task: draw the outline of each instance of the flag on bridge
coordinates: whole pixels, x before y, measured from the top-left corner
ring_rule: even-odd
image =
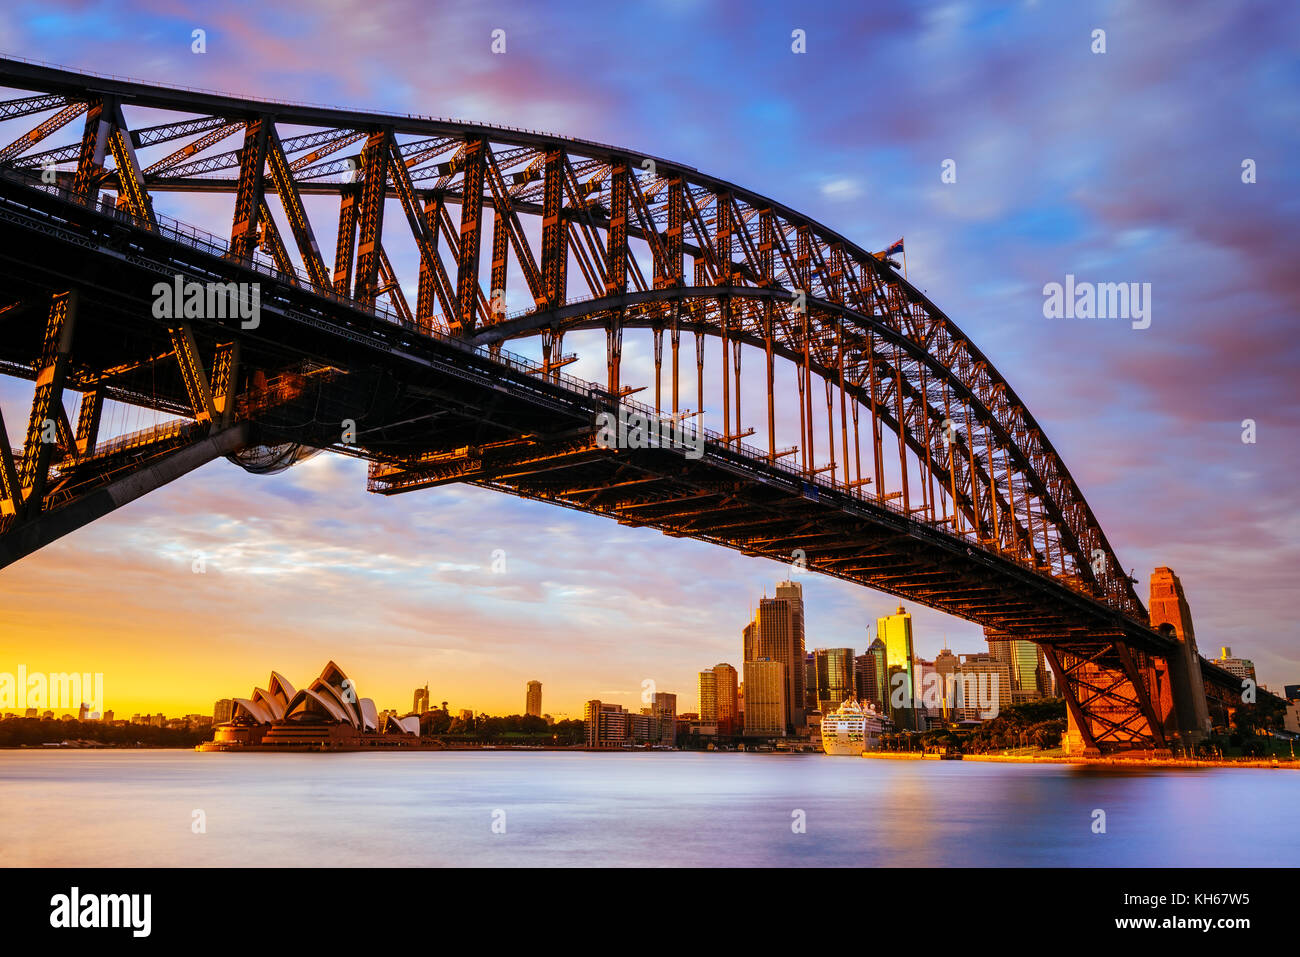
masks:
[[[893,255],[904,252],[904,240],[901,238],[883,251],[874,254],[877,259],[888,261]]]

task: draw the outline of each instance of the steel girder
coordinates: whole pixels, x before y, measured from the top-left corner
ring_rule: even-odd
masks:
[[[383,204],[390,195],[400,200],[422,265],[415,321],[496,347],[514,337],[542,334],[557,368],[559,342],[567,328],[605,328],[610,391],[623,390],[618,370],[623,329],[641,326],[654,330],[657,363],[664,329],[671,331],[673,382],[681,330],[724,340],[727,365],[723,436],[738,447],[745,432],[739,390],[741,345],[764,350],[769,380],[773,357],[793,362],[799,370],[802,462],[808,479],[824,474],[859,497],[890,504],[1075,587],[1140,623],[1146,614],[1079,488],[1032,416],[987,358],[948,317],[882,259],[788,207],[685,166],[609,146],[487,126],[252,101],[103,79],[3,60],[0,82],[34,94],[10,101],[0,118],[47,110],[53,113],[0,157],[14,168],[29,168],[31,148],[84,111],[86,120],[72,187],[88,197],[95,188],[118,189],[121,204],[138,218],[149,216],[155,194],[168,190],[227,191],[235,196],[230,255],[249,263],[258,245],[270,251],[280,272],[296,274],[299,265],[281,240],[264,195],[279,194],[307,280],[372,309],[382,289],[409,313],[384,252]],[[484,204],[493,207],[490,294],[505,288],[512,257],[536,305],[523,316],[501,317],[481,289]],[[301,197],[310,192],[333,192],[341,200],[338,250],[329,283]],[[131,133],[120,103],[189,115]],[[898,436],[901,488],[884,488],[884,428]],[[242,149],[209,157],[206,151],[243,124]],[[133,151],[183,141],[140,171]],[[540,218],[541,247],[535,254],[521,218]],[[826,420],[815,409],[813,376],[826,383]],[[356,159],[327,158],[364,136],[366,143]],[[861,419],[871,435],[865,471],[857,437]],[[590,301],[565,281],[571,263],[577,267]],[[280,141],[277,123],[315,130]],[[814,421],[825,421],[830,448],[818,448]],[[653,275],[642,276],[637,250],[649,251]],[[695,283],[685,286],[685,256],[693,259]],[[461,205],[460,230],[451,224],[447,208]],[[855,438],[849,450],[850,404]],[[778,457],[769,429],[769,457]]]

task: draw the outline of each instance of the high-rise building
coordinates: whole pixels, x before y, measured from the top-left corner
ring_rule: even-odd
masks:
[[[1213,663],[1239,678],[1256,681],[1255,666],[1251,660],[1233,656],[1230,646],[1221,646],[1221,656],[1216,658]]]
[[[865,703],[874,700],[875,685],[874,664],[872,656],[865,653],[854,657],[854,685],[855,695],[860,702]]]
[[[541,717],[542,713],[542,685],[540,681],[535,680],[531,680],[527,683],[526,690],[526,705],[525,714],[529,716]]]
[[[847,698],[854,694],[854,660],[852,648],[831,648],[814,650],[817,709],[826,714],[837,709]]]
[[[863,704],[874,702],[880,712],[884,715],[888,694],[886,649],[884,643],[876,637],[864,654],[855,658],[855,676],[857,697]]]
[[[760,659],[745,662],[743,666],[745,682],[745,734],[749,736],[781,736],[787,732],[786,716],[789,710],[787,701],[788,683],[785,663],[770,659]]]
[[[787,666],[788,671],[790,720],[791,730],[796,730],[804,725],[804,712],[805,694],[803,669],[797,666],[806,658],[806,614],[801,583],[788,580],[776,584],[775,597],[790,602],[792,648]]]
[[[938,676],[935,662],[917,658],[914,662],[916,684],[914,690],[915,699],[914,703],[920,729],[924,730],[937,725],[943,717],[942,692],[942,678]]]
[[[888,712],[898,730],[921,730],[917,717],[913,700],[916,687],[911,616],[900,605],[896,614],[877,619],[877,634],[885,645],[886,659],[886,686],[884,690]]]
[[[806,712],[817,710],[817,679],[816,660],[814,652],[806,652],[804,661],[805,685],[804,707]]]
[[[220,699],[214,703],[213,720],[213,724],[222,724],[231,721],[233,716],[234,703],[233,699]]]
[[[412,712],[416,714],[422,714],[430,710],[429,705],[430,692],[427,684],[422,688],[416,688],[414,692]]]
[[[963,718],[969,720],[984,720],[995,716],[1012,703],[1010,668],[1007,663],[991,653],[975,653],[961,656],[960,669],[961,688],[960,713]]]
[[[959,657],[945,647],[936,656],[934,663],[934,671],[939,677],[939,689],[941,696],[941,714],[948,721],[956,720],[955,705],[955,683],[961,673],[961,667]]]
[[[782,663],[787,684],[784,698],[786,711],[785,722],[789,731],[802,726],[804,717],[804,668],[805,654],[800,632],[802,625],[802,599],[793,590],[801,586],[782,583],[777,588],[785,592],[786,597],[762,598],[759,602],[752,625],[752,632],[746,628],[746,643],[751,660],[768,659]]]
[[[671,746],[676,744],[676,695],[672,693],[655,692],[653,699],[653,711],[658,720],[658,740],[660,744]]]
[[[735,668],[728,663],[720,663],[712,669],[715,679],[714,683],[716,706],[716,719],[720,734],[727,735],[738,733],[740,729],[738,722],[738,676]]]
[[[706,724],[716,725],[718,720],[717,676],[713,668],[699,672],[698,679],[699,715],[701,723]]]
[[[1006,639],[989,637],[989,651],[1007,665],[1011,683],[1012,703],[1019,704],[1045,697],[1049,691],[1048,670],[1041,646],[1025,639]]]

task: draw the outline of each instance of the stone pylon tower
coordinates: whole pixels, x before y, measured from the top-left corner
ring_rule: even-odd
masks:
[[[1150,579],[1149,613],[1151,626],[1158,630],[1168,625],[1180,642],[1182,654],[1171,655],[1168,661],[1169,694],[1161,694],[1161,708],[1167,733],[1176,730],[1186,744],[1196,744],[1212,730],[1190,610],[1180,580],[1169,567],[1156,567]]]

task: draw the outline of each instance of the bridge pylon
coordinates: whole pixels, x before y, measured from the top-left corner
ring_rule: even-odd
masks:
[[[1169,749],[1164,722],[1155,705],[1168,695],[1168,667],[1162,658],[1132,648],[1120,637],[1079,634],[1043,644],[1044,655],[1054,673],[1057,687],[1067,703],[1067,731],[1063,740],[1066,753],[1093,756],[1134,751],[1151,751],[1158,755],[1168,755]]]

